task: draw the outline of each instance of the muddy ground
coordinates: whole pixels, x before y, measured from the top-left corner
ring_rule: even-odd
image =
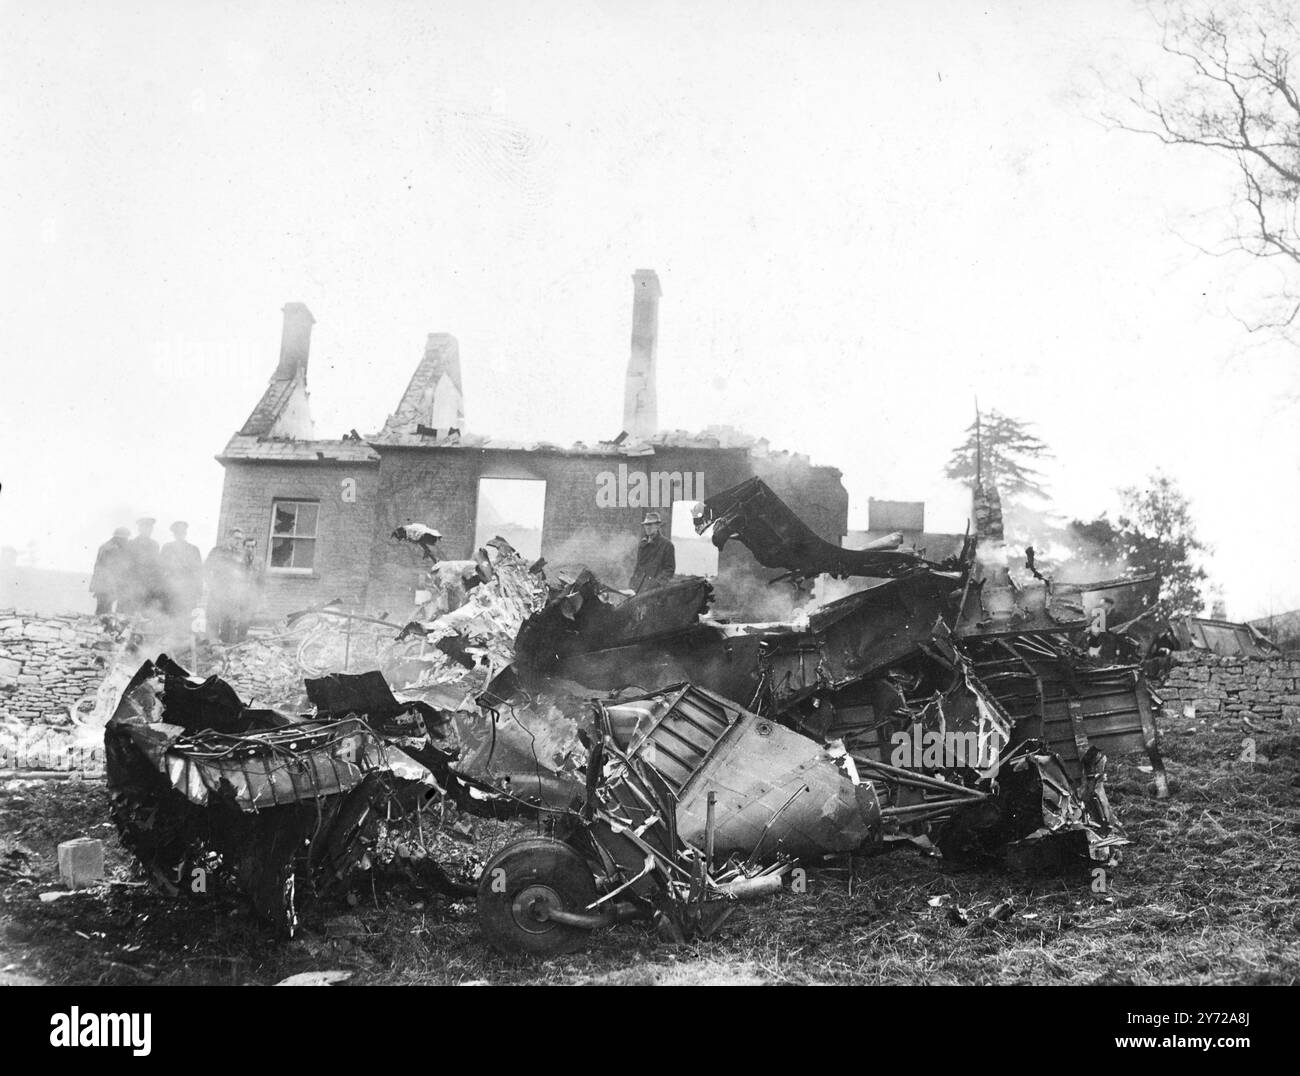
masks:
[[[1163,802],[1151,797],[1142,758],[1113,759],[1109,795],[1131,841],[1104,894],[1093,892],[1087,871],[1067,877],[1037,877],[997,870],[956,870],[911,847],[810,871],[807,894],[786,892],[746,905],[708,942],[671,947],[638,923],[602,931],[583,952],[541,963],[503,958],[486,947],[479,934],[473,903],[423,893],[406,884],[355,887],[353,901],[318,911],[296,940],[278,941],[256,922],[240,895],[215,891],[201,897],[169,898],[139,883],[109,821],[103,783],[0,783],[0,982],[67,984],[272,984],[296,972],[341,969],[357,984],[779,983],[1292,984],[1300,981],[1300,731],[1279,719],[1252,730],[1236,722],[1181,717],[1165,718],[1163,743],[1174,796]],[[39,894],[58,891],[56,843],[81,834],[105,839],[110,884],[46,903]],[[510,837],[509,827],[479,821],[473,853],[483,857]],[[1256,740],[1256,762],[1239,761],[1246,734]],[[1009,918],[989,918],[992,909],[1007,902]]]

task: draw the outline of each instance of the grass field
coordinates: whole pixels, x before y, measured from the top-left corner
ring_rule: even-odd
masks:
[[[1300,981],[1300,731],[1278,719],[1253,732],[1234,722],[1175,717],[1164,720],[1164,750],[1174,794],[1162,802],[1151,797],[1138,758],[1113,760],[1107,791],[1131,842],[1104,895],[1092,892],[1087,872],[1068,878],[1042,878],[986,870],[955,871],[911,847],[810,873],[807,894],[785,892],[743,906],[717,936],[705,943],[669,946],[640,924],[625,925],[595,934],[584,952],[542,963],[504,959],[487,948],[478,933],[474,905],[403,888],[356,889],[357,905],[333,907],[330,937],[317,921],[292,942],[277,942],[256,923],[239,895],[214,893],[202,898],[167,898],[132,881],[130,863],[109,826],[104,785],[57,782],[0,785],[0,982],[204,984],[273,983],[297,971],[350,970],[355,984],[781,983],[1292,984]],[[43,904],[38,895],[57,889],[56,843],[81,834],[105,838],[112,884]],[[479,824],[480,854],[508,837],[502,826]],[[1257,740],[1256,763],[1237,760],[1247,731]],[[992,919],[987,913],[1006,901],[1011,915]]]

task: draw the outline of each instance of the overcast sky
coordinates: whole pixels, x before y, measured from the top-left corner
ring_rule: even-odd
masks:
[[[864,525],[868,496],[926,500],[929,528],[962,530],[969,500],[940,471],[971,417],[974,400],[1032,422],[1057,453],[1046,471],[1059,509],[1083,517],[1116,507],[1114,492],[1161,467],[1188,492],[1231,616],[1246,618],[1299,607],[1296,406],[1300,369],[1288,347],[1251,338],[1231,316],[1241,266],[1197,251],[1224,232],[1233,166],[1106,128],[1099,118],[1131,70],[1158,62],[1155,25],[1128,0],[764,2],[233,3],[0,4],[0,214],[4,267],[0,544],[34,548],[42,566],[86,569],[111,529],[143,513],[191,521],[191,538],[206,549],[214,540],[223,471],[213,459],[256,402],[277,361],[282,304],[302,300],[316,315],[309,380],[319,435],[376,431],[398,400],[431,330],[459,337],[469,428],[503,438],[595,441],[620,429],[634,268],[656,268],[662,281],[659,405],[662,428],[734,424],[844,470],[852,525]]]

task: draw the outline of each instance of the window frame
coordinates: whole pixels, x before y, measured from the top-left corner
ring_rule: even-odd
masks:
[[[268,573],[291,576],[310,576],[316,573],[320,524],[320,501],[302,497],[286,496],[272,498],[268,536],[265,557],[265,568]],[[300,540],[310,540],[313,544],[312,566],[308,567],[286,566],[274,565],[271,560],[274,548],[274,541],[278,538],[286,538],[293,542]],[[276,523],[277,506],[286,504],[299,505],[312,505],[316,510],[315,527],[310,535],[297,533],[298,521],[298,513],[296,507],[294,514],[294,534],[278,534],[275,529]]]

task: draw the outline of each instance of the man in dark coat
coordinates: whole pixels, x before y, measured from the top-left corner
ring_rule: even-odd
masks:
[[[114,530],[113,536],[98,549],[89,588],[96,599],[95,615],[105,615],[113,613],[115,605],[123,596],[127,570],[127,546],[130,534],[129,529],[124,526]]]
[[[188,523],[176,520],[170,528],[174,540],[162,546],[159,555],[162,577],[167,596],[167,609],[173,617],[187,619],[199,603],[203,584],[203,560],[198,547],[187,541]]]
[[[638,544],[635,564],[630,583],[632,590],[637,593],[662,585],[670,580],[675,573],[675,550],[671,541],[662,534],[662,521],[659,513],[649,512],[643,519],[643,536]]]
[[[133,613],[146,611],[150,608],[161,608],[165,601],[165,595],[159,558],[159,544],[151,537],[155,521],[152,517],[142,517],[137,522],[137,535],[126,543],[128,571],[125,601],[119,603],[119,610]]]

